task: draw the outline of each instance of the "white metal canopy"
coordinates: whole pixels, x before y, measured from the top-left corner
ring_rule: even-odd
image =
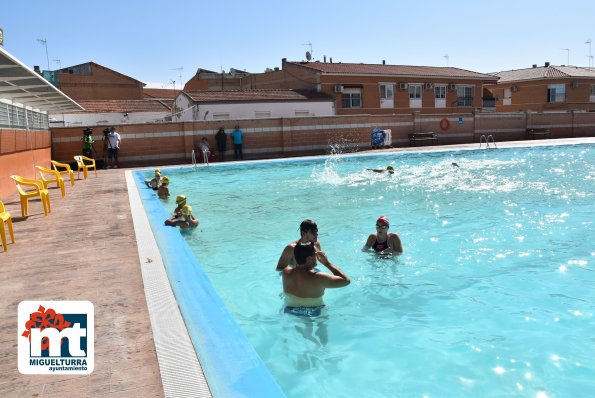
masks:
[[[14,103],[19,103],[26,106],[43,111],[83,110],[83,108],[73,100],[50,83],[41,76],[7,52],[0,45],[0,99],[6,99]]]

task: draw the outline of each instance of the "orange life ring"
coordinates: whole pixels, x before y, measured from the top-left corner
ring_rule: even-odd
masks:
[[[450,122],[447,118],[443,118],[440,122],[439,127],[440,125],[440,129],[444,131],[448,130],[450,126]]]

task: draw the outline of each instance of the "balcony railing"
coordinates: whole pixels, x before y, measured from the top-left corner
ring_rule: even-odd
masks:
[[[457,102],[457,106],[466,107],[472,107],[473,105],[473,97],[458,97]]]
[[[484,98],[482,99],[483,103],[483,107],[486,108],[491,108],[496,106],[496,102],[495,98]]]

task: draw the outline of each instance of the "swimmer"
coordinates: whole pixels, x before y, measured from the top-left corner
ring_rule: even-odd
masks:
[[[169,187],[169,179],[166,175],[161,178],[161,184],[158,189],[157,192],[158,197],[163,199],[168,197],[170,196]]]
[[[284,291],[287,301],[285,312],[303,316],[318,316],[324,306],[323,297],[326,288],[338,288],[346,286],[350,284],[350,278],[337,266],[332,264],[328,259],[325,253],[316,249],[313,242],[301,243],[295,245],[294,252],[294,256],[297,263],[296,267],[287,267],[283,269],[282,276],[283,291]],[[317,261],[326,267],[332,274],[314,271]]]
[[[451,165],[455,167],[460,167],[456,162],[452,162]]]
[[[380,216],[376,222],[376,233],[370,234],[365,245],[362,249],[362,251],[367,251],[372,247],[377,254],[382,255],[400,254],[403,252],[402,243],[397,233],[388,233],[389,221],[386,216]]]
[[[295,244],[312,242],[318,251],[322,251],[321,246],[317,239],[318,237],[318,229],[317,225],[313,220],[307,219],[300,224],[300,239],[299,239],[288,244],[284,249],[278,261],[276,271],[282,271],[285,267],[290,266],[292,267],[297,265],[294,255]]]
[[[157,190],[159,186],[161,177],[160,169],[156,169],[154,173],[155,176],[151,179],[150,180],[148,179],[144,181],[147,186],[148,187],[154,189],[152,190]]]
[[[387,166],[387,168],[385,169],[371,169],[367,168],[366,170],[378,173],[382,173],[387,172],[390,174],[394,174],[394,168],[391,166]]]
[[[186,204],[186,197],[183,195],[179,195],[176,197],[176,201],[177,207],[174,209],[173,216],[168,219],[165,221],[165,225],[172,226],[176,226],[175,222],[177,221],[175,220],[182,217],[182,209]]]

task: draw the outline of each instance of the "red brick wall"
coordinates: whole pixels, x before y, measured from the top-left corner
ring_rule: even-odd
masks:
[[[75,100],[104,100],[143,99],[142,83],[131,78],[107,69],[94,65],[91,68],[91,75],[74,74],[62,73],[58,74],[59,86],[60,90]]]
[[[229,137],[235,123],[239,124],[244,132],[244,154],[246,159],[258,159],[329,153],[331,144],[342,143],[354,149],[370,149],[370,133],[375,128],[391,128],[393,146],[409,146],[408,133],[433,131],[439,136],[439,144],[454,144],[478,142],[481,135],[492,134],[497,141],[520,140],[527,138],[525,131],[527,127],[549,127],[553,138],[593,136],[595,129],[595,113],[572,113],[562,112],[540,114],[536,113],[473,113],[449,115],[439,114],[335,116],[330,117],[263,119],[231,121],[207,121],[161,124],[126,125],[116,128],[122,136],[120,159],[122,165],[149,165],[190,163],[192,148],[196,149],[201,138],[206,137],[213,148],[217,148],[214,137],[218,128],[223,126]],[[82,151],[82,127],[76,128],[52,128],[52,155],[55,160],[69,161]],[[95,127],[97,158],[103,157],[102,127]],[[228,137],[228,161],[233,157],[233,145]],[[440,122],[446,118],[451,126],[446,130],[440,129]]]
[[[33,131],[6,129],[0,129],[0,201],[16,193],[15,185],[9,175],[19,175],[29,178],[38,178],[37,172],[34,166],[39,165],[46,167],[50,166],[51,143],[49,131]]]

